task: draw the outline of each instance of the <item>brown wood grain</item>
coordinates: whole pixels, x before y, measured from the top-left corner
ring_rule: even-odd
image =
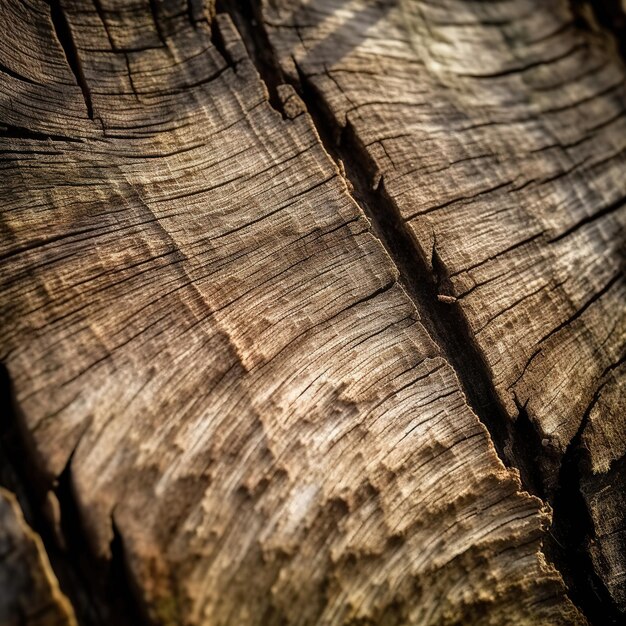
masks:
[[[580,484],[597,528],[590,554],[598,574],[619,602],[619,511],[598,483],[620,465],[624,322],[618,248],[623,220],[623,163],[622,70],[596,40],[574,28],[560,30],[548,59],[545,45],[526,41],[561,25],[564,12],[536,8],[531,19],[516,3],[465,10],[449,33],[437,35],[437,9],[420,3],[309,2],[273,5],[259,17],[229,6],[237,26],[218,4],[159,0],[0,0],[0,14],[8,35],[0,39],[0,141],[3,201],[0,211],[0,357],[12,382],[15,427],[28,451],[24,463],[60,508],[61,528],[84,538],[85,585],[121,558],[119,587],[132,594],[138,617],[120,614],[116,619],[168,625],[293,624],[584,624],[586,609],[547,551],[553,514],[547,499],[531,495],[491,430],[503,409],[512,421],[522,405],[547,444],[545,456],[536,459],[547,485],[574,441],[583,440],[591,459]],[[502,404],[477,407],[445,330],[435,307],[454,307],[487,365],[485,381]],[[363,173],[383,197],[381,207],[366,206],[349,173],[330,156],[322,140],[348,126]],[[372,214],[393,204],[413,238],[410,251],[424,260],[425,275],[410,278]],[[444,270],[433,303],[414,294],[411,281],[431,281],[437,269]],[[260,76],[249,52],[261,67],[263,55],[284,86]],[[319,107],[327,113],[327,128],[317,127],[308,111]],[[569,45],[584,47],[590,60],[570,59]],[[538,70],[531,83],[517,75],[528,65]],[[507,40],[498,19],[520,30]],[[565,87],[541,99],[558,78]],[[95,607],[89,619],[112,620]]]

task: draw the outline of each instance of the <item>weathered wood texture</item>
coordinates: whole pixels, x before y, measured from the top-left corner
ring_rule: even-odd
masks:
[[[500,401],[513,421],[522,412],[529,416],[544,447],[538,458],[548,495],[554,490],[561,458],[580,435],[588,458],[582,481],[599,542],[592,551],[605,581],[617,601],[626,610],[626,508],[622,507],[626,478],[617,468],[626,451],[624,398],[626,331],[625,281],[623,269],[626,208],[626,86],[624,68],[611,41],[591,25],[582,25],[566,2],[545,3],[540,0],[492,2],[389,0],[374,3],[357,0],[315,0],[308,2],[268,1],[263,17],[282,69],[293,82],[303,82],[319,101],[328,123],[368,169],[367,173],[380,201],[374,204],[410,234],[415,252],[427,261],[444,299],[459,307],[486,362]]]
[[[22,625],[35,626],[75,626],[76,622],[72,608],[67,599],[59,589],[56,578],[50,567],[42,541],[25,522],[20,508],[14,495],[0,486],[0,623],[4,626]]]
[[[541,547],[551,520],[549,507],[523,490],[517,475],[500,461],[488,431],[468,405],[455,371],[420,321],[421,312],[400,284],[397,270],[319,138],[305,106],[291,86],[280,87],[274,106],[229,17],[211,19],[199,2],[99,1],[0,0],[1,19],[9,36],[0,38],[2,153],[0,356],[12,379],[18,420],[41,481],[54,493],[60,475],[69,476],[78,513],[95,559],[111,560],[111,542],[119,544],[144,619],[161,624],[585,624]],[[492,294],[462,305],[472,327],[481,314],[489,341],[503,353],[496,388],[508,385],[515,350],[502,347],[513,336],[522,359],[532,338],[592,299],[579,315],[586,340],[564,324],[558,345],[588,352],[606,338],[600,353],[585,357],[591,372],[573,373],[583,385],[550,405],[567,423],[553,445],[566,447],[589,389],[599,397],[587,436],[602,450],[601,437],[613,437],[610,415],[619,391],[618,368],[611,369],[621,333],[614,303],[624,285],[614,277],[617,209],[564,237],[508,259],[509,280],[523,295],[532,274],[535,288],[558,275],[573,277],[537,308],[490,325]],[[583,156],[606,161],[595,179],[591,167],[569,181],[573,194],[545,225],[538,198],[549,204],[566,188],[528,184],[508,201],[516,207],[489,222],[494,206],[484,193],[482,238],[476,221],[456,222],[444,212],[414,231],[419,242],[428,231],[446,268],[464,257],[463,279],[481,282],[493,268],[489,259],[512,233],[528,239],[537,222],[562,234],[624,187],[609,156],[624,137],[607,123]],[[419,194],[440,193],[439,203],[450,202],[464,185],[494,183],[479,172],[519,176],[556,174],[568,150],[545,147],[535,163],[519,145],[506,144],[510,157],[485,157],[483,170],[445,172],[448,161],[466,152],[461,124],[484,119],[461,111],[425,132],[411,109],[389,105],[356,134],[398,126],[401,109],[411,145],[397,144],[403,167],[416,167],[424,144],[441,160],[441,173],[397,174],[398,186],[419,212]],[[425,69],[389,11],[342,54],[336,64],[372,45],[386,74],[369,83],[360,73],[364,95],[386,91],[416,98]],[[519,126],[516,100],[501,110],[507,124],[535,147],[557,132],[551,127]],[[539,425],[544,414],[521,390],[546,395],[531,365],[516,392]],[[442,81],[440,95],[426,101],[444,109],[455,88]],[[507,137],[477,133],[473,147],[497,146]],[[310,25],[312,34],[346,12],[333,9]],[[396,47],[404,62],[385,65],[382,46]],[[283,56],[295,43],[288,27],[276,42]],[[386,192],[392,194],[390,169],[382,170]],[[608,465],[600,452],[595,455],[601,475]],[[481,99],[467,87],[456,98]],[[436,153],[436,141],[451,142],[446,152]],[[610,574],[614,562],[598,544]],[[587,204],[576,204],[576,193],[590,195]],[[487,94],[507,94],[503,85]],[[576,273],[567,268],[582,257]],[[604,368],[607,385],[597,386]]]

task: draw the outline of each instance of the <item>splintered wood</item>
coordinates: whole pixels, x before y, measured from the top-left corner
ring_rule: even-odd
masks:
[[[121,555],[137,612],[147,623],[198,626],[234,625],[586,624],[580,602],[542,548],[551,524],[550,503],[528,493],[515,469],[504,467],[488,431],[468,404],[457,371],[419,319],[428,313],[405,291],[403,278],[322,142],[304,100],[291,85],[280,85],[271,97],[230,17],[201,2],[146,0],[0,0],[0,148],[2,155],[0,358],[10,377],[16,411],[9,418],[28,446],[27,475],[53,493],[66,475],[95,572]],[[624,285],[619,252],[625,213],[623,70],[595,37],[567,23],[568,11],[527,2],[484,4],[450,2],[446,10],[418,1],[378,2],[272,2],[249,26],[267,30],[285,80],[313,92],[332,133],[350,127],[358,160],[385,199],[373,212],[394,206],[433,275],[441,271],[440,301],[461,311],[491,374],[489,382],[512,421],[523,406],[547,446],[538,462],[551,486],[570,442],[581,440],[591,457],[580,484],[595,526],[593,565],[617,604],[624,603],[623,513],[614,494],[623,488],[624,422]],[[22,623],[75,623],[68,605],[58,603],[53,622],[22,616]],[[0,578],[13,565],[1,551]],[[48,588],[60,594],[47,565]]]

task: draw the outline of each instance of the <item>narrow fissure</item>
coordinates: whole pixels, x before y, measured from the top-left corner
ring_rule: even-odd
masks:
[[[217,0],[216,5],[216,12],[228,13],[240,34],[251,58],[268,90],[270,105],[278,111],[282,110],[281,100],[278,94],[278,86],[286,82],[282,78],[282,74],[272,52],[272,48],[266,33],[262,25],[262,17],[258,5],[248,0],[243,0],[236,2]]]
[[[168,49],[167,41],[160,22],[159,15],[159,6],[157,0],[148,0],[149,5],[152,18],[155,29],[159,39],[164,48]]]
[[[58,40],[64,52],[68,64],[83,95],[88,117],[93,120],[94,114],[91,93],[83,72],[80,60],[70,27],[59,0],[46,0],[50,7],[51,20]]]
[[[593,523],[581,490],[581,479],[584,450],[581,440],[594,400],[585,414],[578,430],[562,458],[558,473],[558,481],[553,500],[553,520],[551,531],[553,541],[548,545],[547,556],[556,562],[568,562],[571,566],[561,572],[569,588],[584,592],[577,595],[576,600],[591,624],[611,626],[623,623],[623,618],[608,591],[596,572],[588,549],[590,538],[593,534]]]
[[[0,405],[2,409],[0,417],[0,484],[15,493],[27,522],[41,538],[51,565],[60,587],[73,607],[79,626],[136,626],[148,623],[138,608],[138,603],[131,597],[126,577],[119,575],[126,566],[116,561],[124,557],[113,551],[111,561],[99,561],[92,556],[71,485],[71,458],[53,486],[36,468],[36,455],[28,441],[14,394],[9,374],[4,364],[0,363]],[[60,529],[55,530],[56,524],[46,512],[46,500],[49,490],[58,501],[60,512]]]
[[[43,141],[41,142],[57,141],[75,143],[82,143],[82,139],[55,135],[51,135],[31,130],[26,128],[4,124],[0,125],[0,137],[7,138],[13,138],[26,140]]]
[[[326,149],[342,171],[353,197],[371,221],[373,230],[398,268],[401,283],[417,305],[422,322],[455,370],[470,406],[488,430],[497,452],[506,465],[519,471],[524,489],[546,501],[553,494],[554,517],[552,527],[544,542],[544,552],[563,576],[571,599],[593,626],[618,623],[619,611],[595,571],[586,547],[592,530],[590,517],[580,489],[579,438],[573,441],[561,463],[546,450],[536,429],[523,406],[518,406],[519,413],[515,423],[511,420],[498,398],[487,363],[475,342],[460,305],[444,295],[448,275],[433,246],[431,259],[424,258],[393,201],[389,196],[373,162],[348,121],[344,127],[339,125],[321,97],[294,61],[300,79],[295,83],[286,79],[279,66],[263,24],[262,14],[257,0],[247,0],[234,6],[230,3],[218,4],[218,9],[230,14],[240,33],[276,108],[278,85],[285,83],[292,84],[304,102]],[[558,475],[546,491],[546,478],[540,468],[548,463]]]
[[[584,30],[602,30],[611,39],[616,51],[623,61],[626,61],[626,7],[621,0],[570,0],[570,6],[577,24]]]
[[[394,204],[385,191],[384,180],[380,180],[374,190],[372,183],[376,176],[376,169],[349,123],[340,128],[296,63],[300,81],[292,85],[304,101],[325,149],[338,164],[350,188],[350,193],[371,221],[373,230],[398,268],[402,285],[416,303],[423,324],[456,370],[470,405],[487,426],[500,457],[509,465],[519,468],[526,488],[533,493],[543,496],[542,482],[535,478],[537,472],[525,467],[524,459],[510,459],[509,444],[512,434],[508,425],[510,421],[502,408],[491,383],[486,363],[471,338],[467,323],[459,306],[445,299],[439,300],[439,288],[446,280],[445,272],[434,248],[431,262],[434,269],[431,273],[426,259],[420,254]],[[248,0],[235,6],[217,4],[218,10],[227,10],[237,26],[249,52],[272,97],[280,84],[288,83],[271,52],[272,48],[262,24],[262,18],[258,5]]]

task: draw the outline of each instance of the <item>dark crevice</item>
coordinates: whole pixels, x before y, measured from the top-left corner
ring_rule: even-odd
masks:
[[[164,47],[168,49],[167,41],[160,22],[159,15],[160,11],[159,9],[158,0],[148,0],[154,26],[159,40]]]
[[[236,71],[237,65],[237,61],[233,57],[224,39],[216,20],[212,20],[210,24],[211,32],[211,42],[215,47],[227,64],[223,69],[217,72],[218,75],[227,69],[231,68]]]
[[[126,565],[120,561],[124,554],[116,549],[117,545],[114,531],[114,538],[111,543],[111,556],[109,560],[97,560],[93,556],[74,491],[71,471],[72,460],[71,456],[59,478],[55,491],[62,512],[61,521],[61,528],[67,551],[71,557],[76,571],[80,573],[83,584],[89,589],[93,624],[114,624],[121,626],[135,626],[148,623],[146,618],[140,610],[136,598],[131,594],[134,587],[130,583]]]
[[[91,93],[84,74],[78,53],[71,30],[65,14],[61,6],[60,0],[45,0],[49,3],[52,23],[55,31],[56,36],[64,52],[68,64],[83,95],[88,117],[93,120],[94,114]]]
[[[241,3],[224,3],[223,9],[230,13],[272,98],[278,99],[278,85],[290,82],[305,103],[324,146],[342,171],[351,194],[372,222],[372,228],[398,268],[402,285],[415,302],[424,325],[456,371],[469,405],[489,431],[496,450],[506,465],[519,471],[524,488],[544,500],[552,499],[555,508],[553,525],[544,542],[544,552],[563,576],[571,599],[594,625],[614,624],[620,613],[594,569],[586,544],[593,532],[588,511],[580,490],[580,478],[577,454],[580,433],[562,458],[548,440],[542,440],[525,407],[516,402],[518,414],[514,422],[502,404],[493,385],[490,369],[478,347],[459,303],[447,294],[451,293],[448,272],[438,255],[435,240],[430,259],[426,257],[402,218],[396,205],[385,189],[385,184],[373,161],[349,122],[341,126],[327,107],[324,99],[294,60],[299,79],[295,83],[287,79],[281,71],[264,27],[258,3],[249,1]],[[551,474],[555,479],[545,480]]]
[[[434,247],[431,259],[427,260],[419,251],[397,209],[385,189],[384,181],[377,177],[377,169],[348,122],[343,128],[337,124],[322,98],[294,61],[300,79],[293,86],[305,103],[324,146],[343,172],[352,195],[371,221],[373,230],[381,241],[399,270],[401,283],[416,303],[423,323],[446,357],[456,370],[470,405],[490,431],[497,451],[506,464],[519,469],[525,487],[534,494],[542,495],[542,482],[536,478],[534,463],[526,465],[525,457],[513,458],[517,453],[510,444],[513,434],[511,423],[493,388],[487,364],[475,344],[460,306],[447,298],[439,299],[448,277]],[[270,93],[278,99],[278,86],[289,82],[281,71],[266,33],[258,4],[249,0],[233,6],[231,2],[217,7],[228,11],[239,29],[247,49]]]
[[[43,133],[18,126],[8,125],[3,122],[0,126],[0,137],[22,139],[28,140],[43,141],[47,142],[51,140],[54,141],[70,142],[75,143],[83,143],[82,139]]]
[[[349,122],[342,128],[338,128],[320,97],[296,64],[299,77],[298,89],[315,123],[318,132],[329,154],[339,163],[349,183],[351,194],[371,221],[373,230],[384,246],[399,271],[399,281],[415,303],[420,315],[420,320],[455,370],[469,404],[489,431],[499,456],[507,466],[518,468],[525,488],[532,493],[543,497],[542,483],[534,470],[534,463],[527,463],[526,458],[511,442],[515,435],[515,430],[491,383],[492,378],[487,364],[472,338],[470,329],[460,306],[454,299],[445,295],[449,290],[448,274],[434,244],[428,259],[413,239],[395,204],[386,191],[384,179],[380,179],[376,167]]]
[[[514,425],[510,431],[510,437],[506,445],[506,456],[513,461],[511,466],[524,468],[523,482],[525,486],[532,485],[534,489],[528,489],[533,493],[545,501],[549,500],[550,494],[554,493],[555,485],[554,481],[546,480],[546,476],[559,470],[560,457],[557,451],[552,448],[550,442],[542,440],[535,426],[532,422],[524,405],[520,404],[518,400],[514,398],[518,413]]]
[[[604,584],[597,573],[589,552],[590,542],[595,535],[592,521],[580,488],[582,473],[581,464],[584,449],[580,444],[591,408],[595,402],[595,398],[585,415],[577,433],[562,456],[545,449],[546,442],[538,442],[538,437],[524,408],[520,407],[519,423],[522,418],[528,424],[525,436],[521,430],[522,440],[527,437],[527,441],[534,440],[534,456],[537,462],[538,477],[553,476],[548,485],[553,512],[552,524],[549,530],[549,541],[544,542],[543,548],[549,560],[556,564],[569,590],[573,600],[592,624],[600,626],[621,623],[620,613]]]
[[[111,557],[109,565],[109,574],[108,591],[115,598],[119,605],[118,610],[126,608],[126,622],[123,623],[129,626],[153,626],[152,621],[145,610],[144,604],[139,599],[141,592],[129,569],[123,542],[123,538],[112,515],[111,524],[113,538],[109,546]]]
[[[543,441],[524,407],[517,403],[518,415],[513,422],[502,404],[492,383],[493,377],[483,356],[476,344],[461,307],[454,299],[444,296],[449,292],[449,278],[446,268],[438,256],[435,242],[429,263],[412,237],[394,202],[386,192],[384,182],[349,122],[339,132],[322,99],[298,68],[300,81],[299,91],[330,154],[341,163],[352,188],[352,195],[371,220],[374,232],[380,239],[400,271],[400,281],[417,305],[422,322],[455,370],[470,406],[488,430],[497,452],[506,466],[519,470],[523,488],[545,501],[552,500],[554,509],[553,528],[544,541],[544,552],[563,576],[571,599],[593,625],[602,626],[613,623],[619,613],[602,582],[596,574],[588,552],[584,547],[592,533],[588,511],[579,488],[579,474],[571,472],[569,459],[574,456],[575,444],[562,459],[549,442]]]
[[[622,60],[626,60],[626,13],[621,0],[570,0],[570,5],[576,25],[583,30],[592,31],[603,30],[605,34],[609,36],[616,51],[620,56]]]
[[[278,94],[278,86],[286,82],[282,79],[282,74],[275,57],[265,29],[261,27],[262,21],[261,13],[257,3],[250,0],[243,0],[237,2],[217,0],[216,5],[216,11],[228,13],[239,32],[245,44],[247,50],[268,91],[270,105],[284,116],[282,101]]]
[[[562,458],[558,475],[558,484],[553,500],[553,521],[550,532],[553,539],[546,547],[547,556],[557,563],[567,562],[569,566],[561,571],[568,588],[575,592],[574,599],[591,624],[601,626],[622,624],[624,618],[596,571],[589,552],[590,541],[595,535],[592,519],[580,488],[585,451],[581,441],[591,411],[599,395],[598,391],[585,413],[580,426]]]
[[[93,556],[72,487],[71,459],[55,481],[39,470],[38,458],[15,398],[9,374],[4,364],[0,364],[0,484],[16,494],[27,522],[41,538],[60,587],[72,605],[80,626],[136,626],[148,623],[137,607],[138,603],[130,595],[127,578],[119,575],[126,565],[118,562],[120,553],[113,551],[111,560],[99,560]],[[50,508],[46,503],[51,496],[58,502],[60,513],[60,528],[49,512]]]
[[[33,457],[32,445],[21,423],[11,380],[5,365],[0,363],[0,457],[2,464],[0,483],[16,495],[27,522],[42,539],[45,549],[60,586],[74,608],[79,624],[96,624],[88,618],[90,603],[81,584],[77,584],[74,566],[62,549],[52,528],[53,524],[44,513],[46,494],[51,482],[43,478],[30,461]]]
[[[190,25],[194,28],[196,28],[197,24],[204,19],[205,19],[204,12],[203,0],[187,0],[187,15]]]

